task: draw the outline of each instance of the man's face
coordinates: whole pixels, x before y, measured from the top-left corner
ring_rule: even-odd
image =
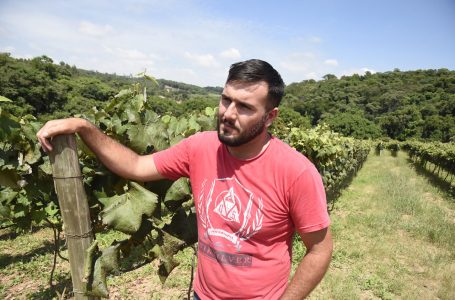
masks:
[[[235,147],[240,146],[249,142],[261,134],[265,130],[268,125],[269,115],[266,109],[268,87],[267,83],[262,81],[257,83],[235,82],[231,82],[226,84],[222,93],[219,105],[218,123],[217,125],[218,137],[220,141],[228,146]]]

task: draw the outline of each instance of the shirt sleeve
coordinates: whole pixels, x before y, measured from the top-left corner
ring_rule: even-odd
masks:
[[[288,192],[288,195],[290,203],[290,214],[296,230],[300,233],[305,233],[317,231],[327,227],[330,225],[330,220],[327,209],[326,195],[325,192],[321,177],[316,168],[311,164],[300,174],[291,187]]]
[[[191,136],[181,141],[177,144],[167,149],[154,153],[152,157],[158,172],[163,176],[167,178],[172,180],[176,180],[182,177],[189,177],[190,169],[190,162],[191,142],[194,136]]]

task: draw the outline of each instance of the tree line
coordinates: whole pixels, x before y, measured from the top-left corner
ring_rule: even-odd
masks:
[[[401,141],[409,139],[433,140],[445,142],[454,141],[455,135],[455,72],[445,69],[431,70],[401,71],[397,69],[389,72],[359,75],[345,76],[338,78],[332,74],[325,75],[322,81],[307,80],[287,86],[286,104],[302,114],[309,117],[313,125],[323,122],[328,124],[332,129],[345,135],[360,138],[374,138],[387,137]]]
[[[375,73],[367,72],[363,75],[343,76],[339,78],[331,74],[326,74],[322,80],[305,80],[301,82],[289,84],[286,88],[286,94],[281,108],[284,121],[279,122],[278,126],[302,126],[310,127],[323,123],[327,124],[331,129],[344,135],[362,139],[386,137],[397,140],[415,139],[448,142],[455,140],[455,72],[447,69],[406,71],[395,70],[389,72]],[[123,76],[79,69],[62,62],[55,64],[52,59],[44,55],[30,59],[15,59],[7,53],[0,53],[0,94],[12,100],[12,103],[2,103],[2,108],[15,115],[31,114],[42,120],[84,113],[93,106],[101,107],[120,90],[128,87],[143,79],[132,76]],[[179,116],[188,111],[200,111],[209,106],[216,106],[222,87],[202,87],[158,78],[155,84],[149,80],[140,83],[146,86],[146,92],[156,113]]]
[[[84,113],[94,106],[101,107],[121,90],[141,81],[141,84],[146,86],[147,96],[152,97],[155,108],[159,111],[169,111],[179,115],[188,110],[216,105],[218,96],[214,96],[221,91],[220,87],[203,87],[162,79],[158,79],[155,83],[145,80],[140,76],[123,76],[80,69],[62,62],[55,64],[52,59],[44,55],[30,59],[19,59],[11,57],[9,53],[0,53],[0,95],[12,100],[12,103],[3,103],[2,108],[17,116],[31,114],[41,120],[59,117],[67,117],[72,115]],[[189,102],[179,107],[174,106],[176,102]]]

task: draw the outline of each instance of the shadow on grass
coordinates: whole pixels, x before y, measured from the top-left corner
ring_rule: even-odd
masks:
[[[14,239],[25,233],[16,232],[13,228],[15,228],[14,225],[10,225],[0,229],[0,241],[3,240],[9,240]],[[29,234],[37,232],[40,230],[47,227],[41,226],[34,226],[30,231],[26,231],[25,235],[26,234]]]
[[[0,254],[0,268],[3,268],[11,264],[14,264],[19,262],[26,263],[31,261],[34,257],[50,253],[53,253],[54,246],[53,242],[45,241],[43,245],[44,246],[42,246],[22,255],[10,255]]]
[[[72,283],[70,278],[66,277],[62,278],[57,278],[53,280],[58,282],[52,287],[43,288],[38,291],[32,293],[27,295],[27,299],[60,299],[60,295],[65,295],[62,299],[69,299],[73,297],[72,292]]]
[[[7,240],[14,239],[20,235],[20,234],[17,233],[13,231],[8,228],[2,228],[0,232],[0,240]]]
[[[455,187],[451,183],[446,181],[440,177],[436,174],[433,173],[420,164],[415,163],[409,158],[406,160],[413,166],[417,173],[418,174],[427,178],[431,184],[439,189],[446,195],[454,201],[455,201]]]

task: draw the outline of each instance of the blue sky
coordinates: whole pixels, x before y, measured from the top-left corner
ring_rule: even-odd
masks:
[[[27,0],[20,1],[0,0],[0,52],[9,52],[14,57],[29,58],[46,54],[57,63],[61,61],[86,69],[119,74],[134,75],[146,69],[148,74],[157,77],[205,86],[222,86],[230,64],[244,59],[258,58],[268,61],[279,71],[287,84],[308,79],[319,79],[326,74],[345,75],[356,73],[390,71],[394,69],[407,70],[447,68],[455,70],[455,0],[435,0],[333,1],[323,0],[319,1],[213,0],[134,0],[130,1],[106,0],[75,1]]]

